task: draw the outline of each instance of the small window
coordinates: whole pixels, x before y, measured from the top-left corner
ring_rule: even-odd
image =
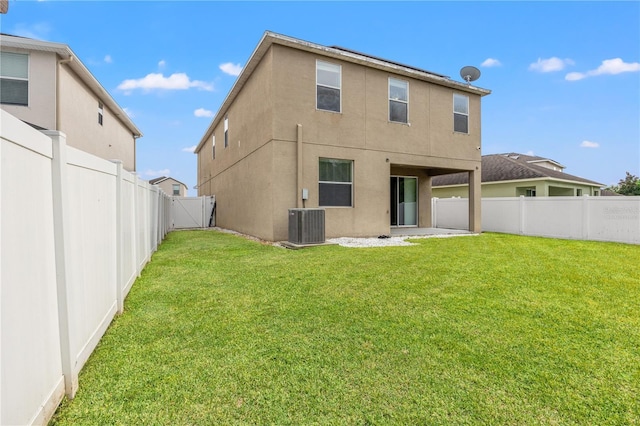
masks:
[[[468,129],[469,107],[469,100],[468,96],[453,94],[454,130],[456,132],[465,133],[469,133]]]
[[[316,81],[317,109],[336,112],[341,112],[341,66],[321,61],[316,61]]]
[[[180,184],[172,184],[173,195],[175,196],[179,196],[180,194]]]
[[[408,123],[408,82],[392,78],[389,78],[389,120],[395,122]]]
[[[228,147],[229,140],[228,139],[228,118],[229,117],[225,116],[224,121],[224,146],[225,148]]]
[[[319,206],[327,206],[350,207],[354,204],[352,202],[353,194],[353,161],[349,160],[320,158],[319,163]]]
[[[28,106],[28,92],[29,88],[28,77],[28,55],[8,52],[0,52],[0,103],[13,105]]]
[[[101,125],[103,125],[103,119],[104,111],[103,104],[100,102],[99,101],[98,108],[98,123]]]
[[[215,143],[216,145],[215,135],[212,135],[212,159],[215,159],[216,154],[215,151]]]

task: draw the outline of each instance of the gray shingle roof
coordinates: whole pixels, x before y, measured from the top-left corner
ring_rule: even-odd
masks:
[[[506,154],[495,154],[482,156],[481,182],[493,182],[547,178],[569,181],[598,186],[605,186],[602,184],[591,180],[576,176],[560,171],[537,165],[536,162],[548,161],[559,164],[553,160],[542,157],[512,153]],[[454,173],[454,174],[435,176],[432,181],[432,186],[440,186],[468,184],[468,173]]]

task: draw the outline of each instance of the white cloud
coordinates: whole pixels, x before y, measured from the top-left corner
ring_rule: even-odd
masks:
[[[113,61],[111,56],[110,55],[106,55],[104,58],[104,62],[107,63],[112,63]]]
[[[241,72],[243,68],[240,64],[235,64],[228,62],[229,63],[224,63],[219,66],[220,69],[225,73],[234,76],[238,76]]]
[[[488,58],[480,65],[483,67],[495,67],[502,66],[501,62],[499,60],[492,58]]]
[[[153,177],[168,176],[170,175],[170,169],[154,170],[147,169],[144,173],[147,176]]]
[[[537,62],[530,64],[529,70],[533,71],[542,72],[551,72],[563,70],[567,65],[574,65],[574,61],[568,58],[566,59],[561,59],[557,57],[550,57],[552,58],[544,59],[538,58]]]
[[[580,147],[585,148],[597,148],[599,147],[599,143],[585,140],[586,141],[581,142]]]
[[[213,117],[214,115],[212,111],[204,109],[205,108],[200,108],[194,111],[194,115],[197,117]]]
[[[184,152],[188,152],[192,153],[195,152],[197,145],[193,145],[193,146],[183,148],[182,151]]]
[[[601,64],[597,69],[588,71],[585,73],[574,72],[566,74],[565,79],[569,81],[577,81],[588,77],[602,75],[614,75],[626,72],[636,72],[640,71],[640,63],[636,62],[632,63],[626,63],[620,58],[615,58],[613,59],[603,60]]]
[[[570,72],[572,73],[568,73],[565,77],[565,80],[570,81],[577,81],[586,78],[587,76],[586,74],[578,72]]]
[[[13,28],[12,34],[23,37],[31,38],[41,40],[46,40],[47,36],[51,32],[51,28],[49,24],[43,23],[29,24],[19,23]]]
[[[191,88],[196,88],[200,90],[212,91],[213,87],[212,83],[196,80],[191,80],[186,73],[175,73],[167,77],[160,73],[151,73],[143,78],[137,79],[128,79],[123,81],[117,88],[124,91],[129,92],[135,89],[140,89],[147,91],[156,89],[165,90],[187,90]]]

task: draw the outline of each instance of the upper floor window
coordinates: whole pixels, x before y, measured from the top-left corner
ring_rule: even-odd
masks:
[[[99,101],[98,108],[98,123],[101,125],[103,125],[103,121],[104,111],[103,104],[100,102]]]
[[[352,202],[353,172],[353,160],[319,158],[319,206],[331,206],[350,207],[354,204]]]
[[[456,94],[454,94],[453,97],[454,129],[455,132],[465,133],[469,133],[468,123],[469,115],[469,100],[468,96]]]
[[[392,78],[389,78],[389,120],[395,122],[408,123],[408,82]]]
[[[229,127],[228,122],[228,118],[229,117],[225,116],[224,121],[224,146],[225,148],[228,147],[229,142],[228,137],[228,129]]]
[[[28,106],[28,55],[8,52],[0,52],[0,103],[5,104]]]
[[[212,135],[212,159],[215,159],[215,154],[216,156],[215,150],[216,140],[215,135]]]
[[[317,60],[316,63],[316,73],[317,109],[337,112],[341,112],[341,66]]]

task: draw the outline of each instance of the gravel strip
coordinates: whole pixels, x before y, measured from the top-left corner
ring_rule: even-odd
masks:
[[[415,245],[415,244],[405,240],[409,239],[428,238],[446,238],[453,237],[474,236],[479,234],[438,234],[436,235],[412,236],[401,236],[385,238],[353,238],[345,237],[326,239],[327,243],[333,243],[345,247],[356,248],[377,247],[400,246],[406,246]]]

